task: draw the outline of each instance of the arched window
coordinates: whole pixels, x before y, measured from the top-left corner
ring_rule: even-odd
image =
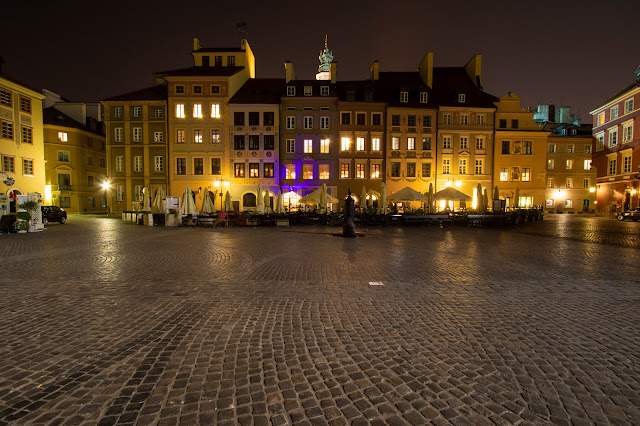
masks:
[[[246,207],[251,207],[255,208],[256,206],[256,195],[252,193],[247,193],[243,195],[243,207],[248,208]]]

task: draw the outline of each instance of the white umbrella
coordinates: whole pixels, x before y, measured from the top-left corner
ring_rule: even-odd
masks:
[[[257,196],[256,213],[264,213],[264,201],[262,188],[260,183],[258,186],[257,192]]]
[[[381,203],[382,213],[385,214],[386,214],[386,203],[387,199],[386,190],[386,185],[383,181],[381,184]]]
[[[163,189],[160,187],[156,190],[156,194],[151,208],[151,212],[156,214],[163,213],[165,212],[164,203],[165,194]]]
[[[145,186],[143,194],[143,211],[149,212],[151,209],[151,199],[150,188]]]
[[[270,204],[271,193],[269,189],[265,188],[263,200],[263,205],[265,213],[272,211],[271,202]]]
[[[362,209],[366,207],[366,200],[367,194],[365,186],[363,186],[362,189],[360,203],[360,208]]]
[[[426,201],[427,197],[423,194],[409,187],[406,187],[401,190],[389,196],[389,200],[394,201],[419,201],[421,202]]]
[[[212,202],[210,194],[211,194],[209,190],[205,188],[205,192],[203,197],[202,210],[201,208],[202,213],[215,213],[215,208]]]
[[[228,212],[231,211],[233,207],[232,206],[231,197],[229,192],[227,189],[225,196],[225,201],[224,206],[225,206],[224,210]]]
[[[276,201],[276,212],[280,214],[284,212],[283,199],[282,195],[281,190],[279,190]]]
[[[192,192],[187,184],[184,191],[183,196],[181,208],[181,214],[184,215],[192,214],[196,212],[196,208],[194,198],[193,200]]]
[[[319,201],[320,207],[320,211],[322,214],[323,210],[326,212],[327,208],[327,190],[326,185],[327,184],[323,183],[321,189]]]

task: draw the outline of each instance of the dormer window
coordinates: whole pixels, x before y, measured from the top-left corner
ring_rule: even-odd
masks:
[[[420,92],[420,103],[428,103],[428,93],[426,92]]]
[[[312,96],[312,86],[304,86],[304,96]]]
[[[466,101],[466,95],[464,94],[458,94],[458,102],[461,103],[465,103]]]
[[[400,92],[400,102],[405,103],[409,102],[408,101],[408,93],[407,91],[404,91]]]
[[[296,93],[295,86],[288,86],[287,89],[287,96],[295,96]]]
[[[329,86],[321,86],[320,91],[321,96],[329,96]]]

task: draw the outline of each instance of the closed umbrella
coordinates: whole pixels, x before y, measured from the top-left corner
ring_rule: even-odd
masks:
[[[515,193],[515,197],[514,204],[515,208],[519,208],[519,204],[520,192],[519,187],[516,187]]]
[[[483,203],[486,211],[489,205],[488,198],[488,190],[487,188],[484,192],[483,197]]]
[[[184,191],[183,196],[181,208],[181,215],[195,214],[196,210],[195,202],[193,197],[192,192],[187,184]]]
[[[387,198],[386,189],[386,185],[383,181],[381,184],[381,203],[382,213],[385,214],[386,214],[386,202]]]
[[[281,214],[282,214],[284,210],[283,201],[281,190],[279,190],[277,196],[275,210],[276,208],[276,213]]]
[[[483,212],[485,208],[483,204],[484,204],[484,200],[481,183],[478,183],[476,192],[477,210],[479,212]]]
[[[215,213],[215,208],[212,202],[210,192],[207,188],[205,191],[203,198],[202,209],[201,208],[202,213]]]
[[[151,199],[150,188],[145,186],[144,190],[143,211],[148,212],[151,210]]]
[[[231,211],[232,211],[232,206],[231,197],[229,192],[227,189],[225,196],[224,210],[228,212]]]
[[[430,213],[434,211],[434,192],[433,183],[430,183],[429,186],[429,191],[427,196],[428,204],[429,205],[428,210]]]
[[[498,199],[500,198],[499,193],[498,186],[496,185],[494,189],[493,198],[494,199]]]
[[[165,213],[164,202],[165,195],[164,191],[161,186],[156,190],[156,194],[151,208],[151,212],[156,214]]]
[[[261,184],[259,184],[258,187],[257,192],[257,196],[256,213],[264,213],[263,194]]]
[[[268,188],[266,188],[264,192],[263,202],[263,206],[265,213],[267,213],[271,211],[270,200],[271,194]]]
[[[327,209],[327,190],[326,185],[327,184],[323,183],[321,189],[319,201],[320,207],[320,213],[321,213]]]
[[[366,202],[367,194],[365,186],[362,187],[362,188],[360,204],[361,209],[365,208],[366,206]]]

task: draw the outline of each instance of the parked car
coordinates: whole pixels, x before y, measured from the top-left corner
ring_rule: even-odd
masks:
[[[618,214],[617,218],[619,221],[623,221],[627,219],[630,219],[634,221],[640,220],[640,207],[628,211],[622,212]]]
[[[64,210],[59,207],[55,206],[42,206],[42,221],[44,226],[50,222],[59,222],[60,224],[64,224],[67,218],[67,214]]]

